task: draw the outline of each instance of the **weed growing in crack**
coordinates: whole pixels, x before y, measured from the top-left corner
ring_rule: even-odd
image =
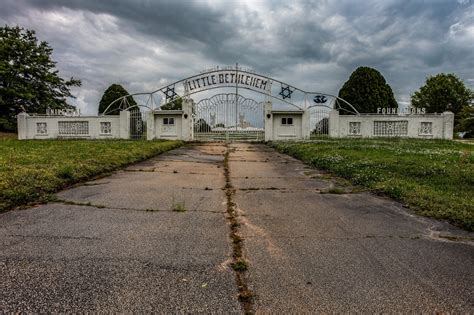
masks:
[[[343,194],[346,192],[342,189],[337,187],[332,187],[334,188],[330,188],[327,192],[329,194]]]
[[[233,243],[236,244],[242,242],[243,239],[239,236],[238,235],[234,235],[233,238]]]
[[[186,210],[185,206],[185,202],[183,201],[176,201],[173,195],[171,210],[177,212],[185,212]]]
[[[186,210],[184,202],[177,202],[173,204],[172,209],[173,211],[178,212],[185,212]]]
[[[250,302],[254,296],[254,294],[249,290],[243,290],[239,293],[238,297],[239,301],[244,302]]]
[[[231,268],[236,271],[243,272],[243,271],[247,271],[248,267],[248,263],[243,259],[241,258],[236,261],[236,262],[231,264]]]
[[[231,224],[231,228],[234,229],[240,227],[240,224],[236,222],[234,222]]]
[[[233,246],[233,251],[232,255],[233,261],[230,265],[235,273],[235,277],[239,292],[238,298],[242,305],[245,314],[254,314],[253,305],[253,300],[254,294],[248,287],[245,274],[248,268],[248,263],[244,260],[242,250],[243,244],[243,240],[237,233],[240,226],[237,219],[238,215],[236,211],[236,205],[233,199],[236,191],[232,185],[230,177],[229,158],[230,150],[227,144],[227,150],[224,155],[224,172],[226,183],[224,190],[227,198],[227,216],[226,218],[230,224],[231,229],[230,232],[230,236]]]

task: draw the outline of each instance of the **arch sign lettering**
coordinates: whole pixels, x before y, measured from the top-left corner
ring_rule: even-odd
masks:
[[[112,102],[104,112],[106,114],[111,105],[119,101],[123,109],[127,108],[127,100],[129,96],[137,96],[139,95],[149,97],[144,106],[154,108],[154,100],[157,96],[161,101],[161,106],[174,100],[179,97],[185,98],[198,93],[215,89],[231,88],[235,88],[235,94],[238,94],[240,89],[251,91],[263,95],[267,101],[277,101],[281,103],[290,105],[300,110],[304,110],[314,107],[321,107],[342,109],[358,115],[358,111],[346,101],[334,95],[317,92],[308,92],[286,83],[264,75],[258,74],[251,70],[241,68],[236,65],[235,67],[229,67],[209,69],[201,73],[175,82],[150,92],[136,93],[122,97]],[[346,104],[342,108],[341,104]]]

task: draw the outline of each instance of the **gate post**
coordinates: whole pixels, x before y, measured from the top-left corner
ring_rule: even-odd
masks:
[[[329,122],[328,120],[329,126],[329,137],[334,138],[338,138],[339,136],[339,113],[337,110],[333,110],[329,112]]]
[[[21,140],[27,139],[28,132],[27,127],[27,117],[30,116],[26,113],[24,112],[17,114],[17,123],[18,135],[18,139]]]
[[[119,138],[124,139],[130,139],[130,112],[126,110],[122,110],[124,111],[120,111],[120,125]]]
[[[452,112],[448,111],[442,113],[443,121],[443,139],[445,139],[452,140],[453,138],[454,115]]]
[[[265,137],[265,141],[272,141],[273,139],[273,121],[274,121],[272,113],[272,102],[267,100],[264,104],[264,123]]]
[[[305,109],[302,116],[302,139],[306,139],[305,140],[310,138],[310,111],[307,109]]]
[[[148,111],[146,115],[147,115],[146,120],[147,118],[147,140],[153,140],[155,137],[155,116],[153,110],[149,110],[151,111]]]
[[[193,119],[192,115],[193,111],[193,101],[188,98],[184,98],[182,104],[182,108],[183,112],[182,117],[182,125],[181,140],[188,141],[192,141],[193,139]]]

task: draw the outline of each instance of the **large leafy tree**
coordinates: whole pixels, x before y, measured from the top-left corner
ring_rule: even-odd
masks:
[[[113,104],[112,103],[116,100],[120,98],[129,94],[125,88],[119,84],[111,84],[105,91],[100,101],[99,106],[99,114],[102,114],[107,108],[111,103],[112,105],[107,111],[107,113],[114,114],[119,114],[118,112],[122,102],[118,101]],[[129,96],[127,99],[128,108],[137,104],[133,97]],[[126,108],[121,108],[124,109]]]
[[[178,97],[173,100],[162,106],[161,107],[162,110],[181,110],[182,108],[182,98],[180,97]]]
[[[471,105],[465,106],[464,106],[462,110],[459,112],[459,123],[456,129],[457,131],[464,132],[464,138],[474,138],[474,104]]]
[[[434,76],[428,77],[425,84],[411,96],[411,102],[413,107],[426,108],[427,112],[434,113],[441,113],[445,111],[452,111],[455,115],[455,127],[458,127],[460,117],[460,113],[464,107],[469,106],[474,99],[474,95],[472,91],[464,85],[463,81],[454,74],[449,74],[441,73]]]
[[[398,108],[398,104],[395,99],[392,89],[387,83],[385,79],[380,72],[375,69],[368,67],[358,67],[351,75],[349,79],[340,90],[338,96],[349,102],[352,105],[361,113],[375,113],[378,107]],[[350,111],[353,111],[347,104],[340,102],[341,107]]]
[[[33,30],[26,30],[17,26],[16,27],[2,26],[0,30],[0,129],[11,129],[15,128],[16,115],[20,112],[45,113],[48,107],[55,109],[72,108],[73,106],[67,103],[67,98],[73,98],[69,88],[81,85],[81,81],[73,78],[66,80],[60,77],[56,68],[56,63],[51,59],[52,49],[45,41],[38,41]]]
[[[194,131],[199,132],[209,132],[211,131],[211,127],[209,125],[204,119],[201,118],[195,122]]]

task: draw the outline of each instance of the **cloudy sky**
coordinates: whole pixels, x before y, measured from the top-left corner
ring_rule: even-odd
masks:
[[[73,91],[77,98],[74,102],[84,113],[95,114],[102,92],[112,83],[120,83],[130,92],[150,91],[212,67],[238,64],[306,90],[336,94],[355,68],[362,65],[378,68],[392,87],[399,103],[406,105],[412,93],[423,84],[427,76],[443,72],[456,73],[469,87],[474,88],[474,0],[359,0],[279,1],[267,0],[215,1],[209,0],[191,1],[185,0],[0,0],[0,24],[16,25],[35,30],[39,39],[49,42],[54,50],[53,57],[63,78],[72,76],[82,80],[83,86]]]

